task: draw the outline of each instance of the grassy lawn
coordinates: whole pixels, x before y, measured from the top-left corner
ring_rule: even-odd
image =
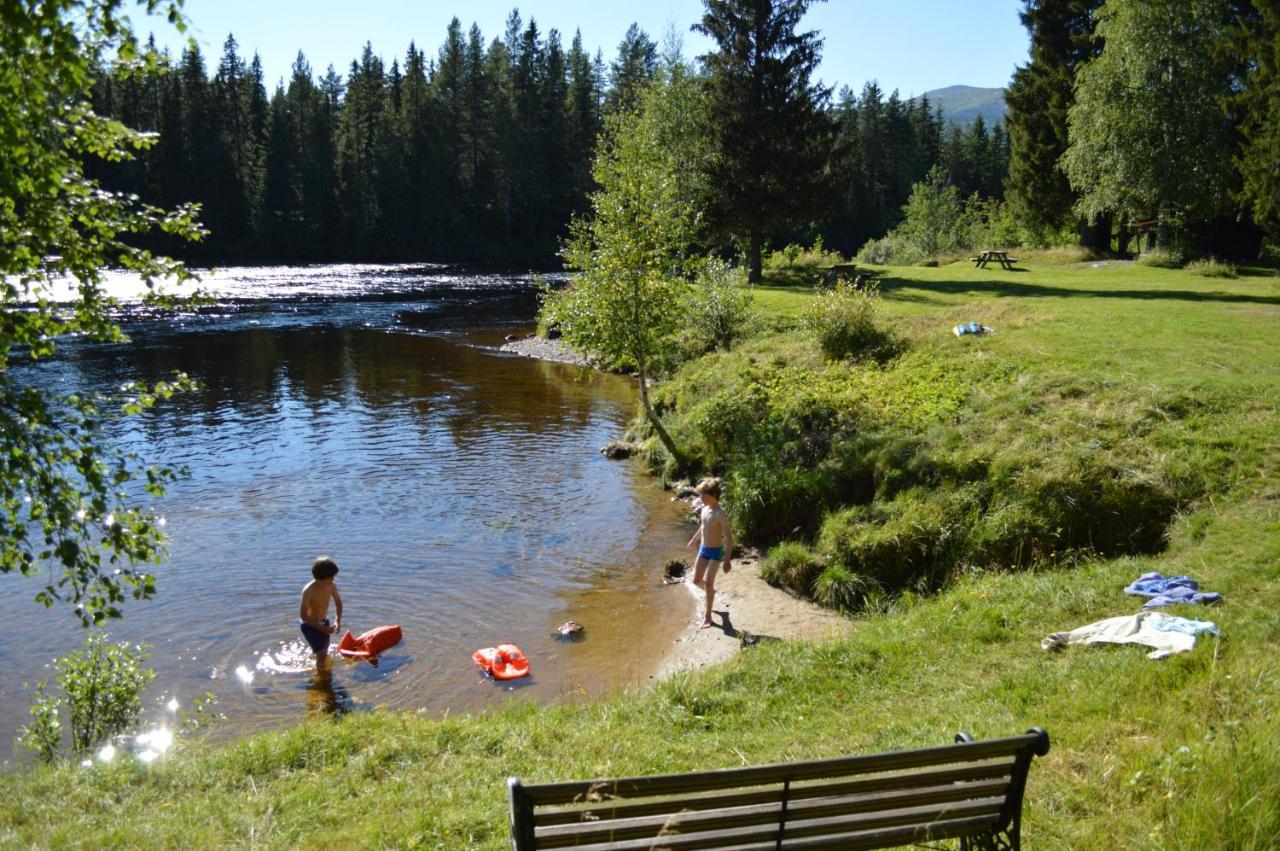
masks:
[[[1027,258],[1026,271],[974,270],[970,264],[883,271],[881,320],[903,343],[903,354],[886,364],[825,365],[810,340],[784,328],[684,368],[668,390],[678,432],[710,460],[717,447],[699,399],[737,392],[781,423],[809,417],[800,442],[838,433],[866,450],[839,470],[871,478],[851,509],[836,494],[818,509],[822,523],[799,538],[833,563],[854,558],[840,536],[869,541],[890,554],[914,533],[893,525],[903,513],[939,510],[948,542],[981,527],[960,549],[928,539],[928,559],[903,568],[948,565],[947,579],[898,583],[897,593],[865,597],[852,638],[820,644],[761,644],[724,667],[584,706],[508,706],[483,715],[434,721],[401,714],[363,714],[218,746],[186,741],[158,764],[29,770],[0,776],[0,846],[509,848],[504,781],[509,773],[537,781],[729,766],[940,744],[962,729],[982,738],[1046,727],[1053,746],[1031,769],[1022,831],[1028,848],[1275,848],[1280,842],[1280,276],[1263,269],[1225,280],[1134,265],[1051,264]],[[1156,662],[1134,646],[1039,649],[1044,635],[1141,608],[1122,588],[1140,573],[1189,574],[1226,598],[1216,609],[1178,607],[1172,613],[1215,620],[1223,638],[1203,638],[1194,652]],[[1057,511],[1070,522],[1072,502],[1095,486],[1120,495],[1089,510],[1118,512],[1117,518],[1091,517],[1082,532],[1094,547],[1016,512]],[[993,518],[1047,541],[1067,540],[1072,550],[1006,559]],[[807,288],[783,285],[756,288],[757,303],[785,326],[811,298]],[[997,329],[990,338],[956,339],[950,326],[972,319]],[[844,457],[826,444],[808,460],[822,470]],[[1124,537],[1123,526],[1150,522],[1156,536]],[[1155,507],[1126,514],[1126,500],[1148,497]],[[981,488],[1004,481],[1017,498]],[[978,512],[963,499],[980,493]],[[894,543],[873,537],[893,528]]]

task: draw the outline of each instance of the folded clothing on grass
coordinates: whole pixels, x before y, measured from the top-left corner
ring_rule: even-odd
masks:
[[[1177,603],[1196,604],[1209,604],[1221,601],[1221,595],[1214,592],[1200,592],[1198,582],[1188,576],[1163,577],[1159,572],[1150,572],[1142,575],[1124,589],[1127,594],[1151,598],[1142,607],[1148,609]]]

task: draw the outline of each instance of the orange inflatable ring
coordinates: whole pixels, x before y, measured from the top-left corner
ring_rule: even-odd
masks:
[[[338,646],[338,653],[349,659],[373,659],[387,649],[399,643],[402,639],[401,627],[396,625],[378,627],[354,638],[349,630],[343,636]]]
[[[497,680],[509,680],[528,676],[530,672],[530,664],[519,648],[511,644],[500,644],[495,647],[483,648],[473,653],[473,661],[483,670]]]

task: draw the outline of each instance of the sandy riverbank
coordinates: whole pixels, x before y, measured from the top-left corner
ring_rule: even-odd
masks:
[[[673,646],[660,655],[655,673],[656,678],[664,678],[678,672],[702,668],[726,661],[734,656],[744,644],[754,640],[815,640],[845,634],[853,629],[853,623],[846,617],[769,585],[760,575],[761,563],[758,552],[750,551],[734,560],[732,572],[718,575],[713,628],[699,629],[704,596],[689,580],[670,589],[671,593],[687,595],[689,629],[682,631]],[[534,336],[508,342],[501,347],[502,351],[545,360],[589,366],[587,358],[560,340],[550,340]]]
[[[768,584],[760,575],[761,562],[757,553],[752,551],[734,560],[731,572],[717,576],[713,613],[714,627],[699,630],[704,596],[689,580],[671,589],[674,593],[686,593],[689,599],[689,626],[660,661],[657,677],[664,678],[678,672],[703,668],[730,660],[744,646],[756,641],[783,640],[816,640],[848,634],[853,628],[853,622],[840,614],[795,597]]]

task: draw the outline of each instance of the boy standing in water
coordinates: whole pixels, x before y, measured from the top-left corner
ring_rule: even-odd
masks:
[[[706,478],[694,488],[703,503],[698,530],[688,543],[689,549],[700,541],[693,582],[705,591],[705,610],[700,629],[712,627],[712,609],[715,591],[714,579],[722,563],[725,573],[730,572],[731,566],[732,538],[726,516],[720,504],[721,483],[719,478]]]
[[[299,616],[299,623],[302,634],[320,661],[326,658],[331,635],[336,634],[341,626],[343,603],[333,578],[340,571],[335,562],[327,556],[316,557],[312,567],[313,580],[302,589]],[[331,623],[328,617],[329,602],[331,598],[335,606],[336,622]]]

